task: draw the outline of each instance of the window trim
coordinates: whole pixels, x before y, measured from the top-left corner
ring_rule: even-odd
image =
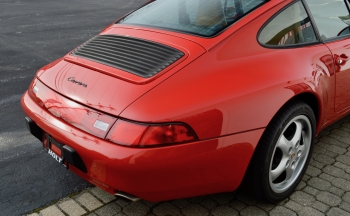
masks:
[[[350,1],[348,0],[344,0],[349,12],[350,12]]]
[[[319,36],[318,29],[315,28],[315,24],[313,21],[313,19],[308,10],[306,7],[304,0],[295,0],[297,1],[292,1],[281,9],[266,21],[263,26],[259,29],[256,39],[260,46],[271,49],[287,49],[298,48],[308,46],[316,45],[321,44],[321,41]],[[307,14],[310,20],[312,27],[313,27],[316,38],[316,41],[313,42],[301,43],[289,45],[270,45],[262,43],[259,41],[259,37],[264,28],[274,19],[284,11],[292,5],[298,3],[296,2],[300,2],[302,3]]]

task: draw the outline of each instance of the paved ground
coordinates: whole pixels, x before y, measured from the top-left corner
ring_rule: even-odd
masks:
[[[218,216],[240,215],[242,216],[261,215],[273,215],[277,216],[302,215],[312,216],[316,215],[345,216],[350,216],[350,115],[335,124],[327,128],[319,135],[315,146],[311,163],[302,181],[295,192],[287,199],[275,205],[260,202],[248,196],[243,192],[223,193],[185,199],[175,200],[166,202],[152,203],[145,201],[132,203],[119,199],[114,198],[113,196],[97,188],[89,188],[79,193],[58,201],[55,204],[33,212],[30,216],[46,216],[53,215],[58,216],[71,215],[86,215],[97,216],[128,215],[132,216],[155,215],[159,216],[168,215],[203,216],[209,215]]]
[[[43,152],[39,141],[32,137],[25,128],[22,110],[19,105],[19,100],[24,91],[28,88],[30,82],[39,68],[64,55],[88,39],[95,35],[114,20],[145,2],[147,0],[58,0],[0,0],[0,216],[19,215],[27,212],[90,186],[89,184],[72,173],[57,165],[48,155]]]

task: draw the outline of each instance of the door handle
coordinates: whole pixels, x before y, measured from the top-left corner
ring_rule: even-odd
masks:
[[[335,63],[338,65],[344,66],[349,59],[349,57],[345,54],[341,54],[340,56],[336,56]]]

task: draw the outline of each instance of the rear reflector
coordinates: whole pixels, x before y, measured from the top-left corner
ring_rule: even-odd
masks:
[[[93,126],[98,129],[102,130],[103,131],[107,131],[110,125],[107,123],[103,122],[99,120],[96,120]]]

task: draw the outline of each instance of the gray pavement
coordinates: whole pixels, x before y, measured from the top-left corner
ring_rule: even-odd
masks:
[[[20,97],[28,87],[36,72],[39,68],[64,55],[88,39],[94,36],[119,17],[143,4],[146,0],[54,0],[0,0],[0,216],[21,215],[41,206],[47,205],[53,201],[61,198],[90,186],[87,182],[63,167],[57,166],[56,162],[47,154],[43,152],[40,142],[28,133],[24,123],[24,115],[19,104]]]
[[[161,216],[171,215],[204,216],[208,215],[219,216],[239,216],[263,215],[282,216],[302,215],[311,216],[323,215],[336,216],[350,216],[350,116],[348,116],[322,131],[317,138],[311,162],[302,181],[298,186],[296,190],[290,197],[275,205],[260,202],[250,197],[243,191],[239,191],[228,193],[222,193],[184,199],[153,203],[145,201],[141,201],[133,203],[117,198],[95,187],[88,188],[79,193],[70,196],[60,200],[53,204],[31,212],[29,216],[48,216],[53,215],[58,216],[63,215],[76,216],[80,215],[103,216],[121,215],[136,216],[152,215]]]

